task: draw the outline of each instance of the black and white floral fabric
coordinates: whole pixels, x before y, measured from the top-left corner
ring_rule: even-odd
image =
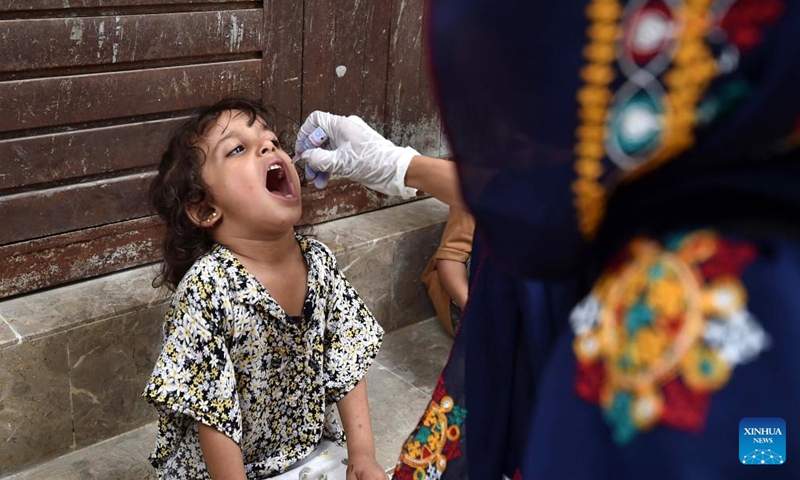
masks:
[[[343,431],[334,417],[334,405],[360,381],[377,354],[383,334],[383,330],[338,268],[332,252],[319,241],[297,236],[308,266],[308,283],[303,317],[289,317],[254,276],[250,274],[227,248],[217,245],[193,265],[178,287],[166,316],[163,349],[143,394],[159,411],[159,427],[156,448],[150,459],[162,478],[209,479],[198,440],[197,421],[212,426],[238,443],[242,449],[248,478],[267,478],[284,471],[311,453],[324,437],[343,444]]]

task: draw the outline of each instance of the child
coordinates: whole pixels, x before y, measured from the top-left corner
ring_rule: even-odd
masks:
[[[468,263],[471,255],[474,226],[474,219],[467,211],[457,207],[451,207],[447,223],[443,232],[438,249],[428,263],[422,275],[422,281],[435,308],[436,312],[446,331],[452,336],[456,332],[461,313],[466,303],[468,295]]]
[[[166,225],[161,282],[175,292],[166,316],[163,348],[143,396],[159,409],[159,435],[151,460],[161,478],[216,479],[279,478],[386,479],[386,475],[376,460],[364,376],[380,347],[383,331],[339,269],[332,253],[321,242],[295,234],[294,225],[301,216],[300,179],[270,126],[270,116],[261,105],[245,100],[231,99],[206,108],[183,124],[173,136],[151,187],[151,201]],[[334,419],[332,405],[336,404],[342,426]],[[342,443],[346,432],[347,452],[331,440]]]

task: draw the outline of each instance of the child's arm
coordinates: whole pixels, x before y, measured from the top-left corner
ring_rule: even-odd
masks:
[[[366,381],[363,377],[350,392],[336,404],[340,415],[347,439],[348,461],[347,480],[386,480],[387,475],[375,459],[375,448],[367,396]]]
[[[468,276],[466,264],[458,261],[445,259],[437,259],[437,268],[439,275],[439,279],[443,288],[459,308],[463,309],[468,297]]]
[[[247,480],[241,450],[234,440],[210,426],[198,421],[199,441],[209,475],[214,480]]]

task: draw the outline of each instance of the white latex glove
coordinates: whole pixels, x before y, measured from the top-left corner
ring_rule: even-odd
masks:
[[[405,186],[405,175],[412,158],[420,153],[409,147],[398,147],[367,125],[363,120],[356,116],[343,117],[320,111],[314,111],[308,117],[298,133],[295,154],[307,161],[307,166],[316,172],[325,172],[343,177],[360,183],[374,190],[389,195],[398,195],[408,199],[416,194],[416,189]],[[305,140],[317,127],[321,127],[329,136],[331,150],[316,148],[304,150]]]

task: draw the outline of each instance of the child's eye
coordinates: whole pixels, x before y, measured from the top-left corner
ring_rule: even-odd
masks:
[[[280,142],[278,138],[275,138],[270,141],[277,147],[277,148],[282,149],[281,143]]]
[[[241,145],[239,145],[233,149],[229,152],[227,156],[230,156],[235,155],[241,153],[244,149],[245,148]]]

